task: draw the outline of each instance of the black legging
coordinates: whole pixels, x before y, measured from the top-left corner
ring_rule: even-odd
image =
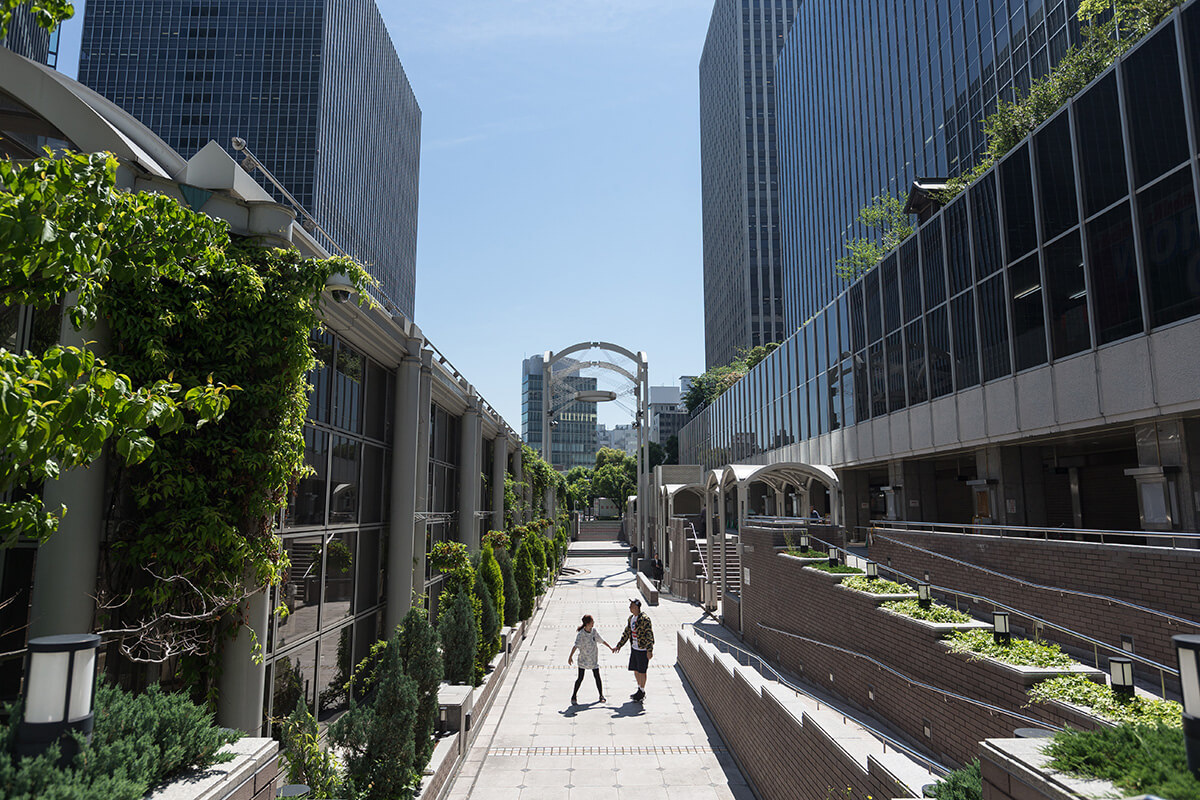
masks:
[[[584,679],[585,669],[579,666],[577,679],[574,686],[573,695],[576,695]],[[599,695],[603,697],[603,692],[599,668],[593,668],[592,670]]]

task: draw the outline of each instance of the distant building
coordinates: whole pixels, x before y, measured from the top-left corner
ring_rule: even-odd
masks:
[[[626,425],[617,425],[610,429],[603,425],[597,426],[597,450],[607,447],[613,449],[620,450],[631,456],[637,456],[637,432],[630,423]]]
[[[58,30],[50,32],[39,26],[28,6],[24,5],[14,11],[10,20],[6,35],[0,39],[0,44],[18,54],[35,61],[52,67],[56,66],[58,43]]]
[[[650,386],[649,418],[650,422],[649,440],[658,444],[665,444],[670,437],[676,436],[687,420],[687,415],[681,406],[683,390],[681,387],[667,386]]]
[[[594,467],[597,448],[597,402],[570,401],[557,408],[552,407],[554,426],[552,432],[552,453],[548,461],[561,473],[577,466]],[[541,354],[522,361],[522,429],[524,441],[531,447],[545,455],[542,439],[542,417],[543,367]],[[597,379],[571,375],[560,379],[568,389],[575,391],[593,391],[597,389]],[[570,359],[563,359],[553,364],[556,373],[574,366],[577,362]]]
[[[362,262],[378,282],[384,300],[411,320],[414,314],[421,111],[375,0],[279,0],[267,3],[195,2],[180,0],[89,0],[86,7],[78,80],[138,118],[183,155],[192,155],[212,139],[228,149],[234,136],[242,138],[258,160],[316,220],[329,237],[327,241]],[[288,202],[271,185],[263,184],[280,202]]]

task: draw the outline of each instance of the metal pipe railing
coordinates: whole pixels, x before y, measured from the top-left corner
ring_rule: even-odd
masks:
[[[734,657],[741,666],[752,667],[752,662],[758,665],[756,669],[765,676],[769,673],[775,681],[799,696],[803,696],[814,702],[818,711],[824,706],[840,714],[844,723],[850,720],[872,734],[883,745],[885,753],[888,745],[921,763],[933,774],[943,777],[950,772],[949,768],[921,753],[913,748],[857,717],[849,717],[846,713],[785,678],[759,655],[739,647],[692,623],[682,623],[681,628],[691,627],[693,631],[722,651]],[[741,657],[745,658],[744,665]]]
[[[1083,541],[1096,541],[1103,544],[1121,544],[1110,540],[1114,537],[1133,537],[1147,539],[1170,539],[1172,549],[1180,549],[1176,543],[1177,539],[1192,543],[1192,547],[1200,546],[1200,533],[1192,532],[1123,531],[1094,529],[1062,528],[1052,528],[974,523],[947,523],[915,522],[895,520],[871,520],[870,527],[916,532],[968,535],[992,535],[1013,538],[1040,538],[1044,540],[1061,537],[1066,534],[1084,537]],[[1143,546],[1161,547],[1165,545],[1148,544]]]

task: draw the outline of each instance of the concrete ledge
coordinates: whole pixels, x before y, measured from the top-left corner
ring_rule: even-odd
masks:
[[[659,593],[650,580],[643,573],[638,573],[637,580],[639,590],[648,605],[656,607],[659,603]]]
[[[416,796],[419,800],[433,800],[440,795],[454,771],[459,759],[460,737],[457,733],[439,740],[436,745],[419,790]]]
[[[178,779],[148,795],[148,800],[272,800],[280,771],[278,762],[279,750],[278,742],[272,739],[246,737],[228,746],[222,751],[234,753],[234,759]]]

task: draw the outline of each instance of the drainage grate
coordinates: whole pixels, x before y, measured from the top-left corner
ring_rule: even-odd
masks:
[[[488,756],[495,756],[596,755],[658,755],[726,753],[725,747],[686,746],[583,746],[579,747],[561,746],[546,746],[544,747],[526,747],[492,748],[488,750]]]

